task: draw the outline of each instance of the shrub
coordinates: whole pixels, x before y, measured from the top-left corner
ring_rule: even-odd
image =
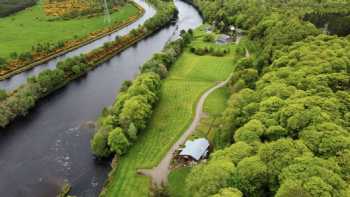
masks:
[[[2,68],[6,66],[7,62],[5,59],[0,57],[0,68]]]
[[[0,101],[5,99],[7,96],[7,92],[5,90],[1,89],[0,90]]]
[[[206,42],[211,42],[215,41],[215,35],[212,33],[208,33],[204,36],[203,40]]]
[[[91,141],[91,147],[93,154],[101,158],[104,158],[110,156],[110,150],[108,146],[108,133],[99,131],[100,132],[96,132]]]
[[[222,188],[229,186],[230,180],[232,179],[232,175],[234,174],[236,169],[234,165],[230,162],[226,160],[211,160],[206,164],[201,164],[193,168],[188,176],[186,180],[186,184],[188,192],[194,197],[198,197],[209,196],[217,193]]]
[[[110,132],[108,136],[108,145],[110,146],[110,150],[118,155],[121,155],[125,153],[129,145],[130,145],[128,140],[124,134],[122,129],[120,128],[116,128]]]
[[[135,125],[134,123],[130,123],[129,128],[128,128],[126,133],[127,133],[128,138],[133,141],[135,141],[137,138],[138,130]]]
[[[80,66],[78,65],[74,65],[72,68],[73,73],[77,75],[78,74],[80,74],[81,70],[80,71]]]
[[[224,49],[216,47],[209,47],[205,46],[207,47],[191,47],[190,50],[193,53],[200,56],[205,55],[210,55],[220,57],[224,56],[229,53],[229,51],[228,49]]]
[[[151,107],[152,106],[147,103],[147,99],[143,96],[134,96],[125,102],[123,109],[120,114],[120,122],[123,127],[124,128],[128,128],[131,123],[135,123],[136,128],[143,130],[146,126],[146,122],[150,116],[151,114]]]
[[[13,59],[17,59],[18,58],[18,54],[15,52],[11,52],[10,54],[10,58]]]
[[[22,61],[31,61],[32,59],[32,54],[29,52],[23,52],[25,53],[21,53],[18,58]]]

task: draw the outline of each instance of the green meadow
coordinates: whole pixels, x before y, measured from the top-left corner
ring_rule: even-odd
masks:
[[[192,169],[189,167],[182,167],[184,168],[179,168],[174,170],[170,172],[168,179],[168,185],[169,183],[168,191],[171,197],[190,197],[190,196],[186,190],[186,178]]]
[[[207,113],[208,115],[213,116],[219,116],[226,108],[226,104],[230,96],[230,92],[228,88],[227,87],[223,87],[223,88],[218,89],[208,96],[204,104],[203,111]]]
[[[89,17],[84,17],[68,20],[57,20],[49,21],[51,17],[46,16],[42,8],[43,1],[39,1],[37,5],[26,9],[8,17],[0,18],[0,57],[7,59],[12,52],[20,53],[30,51],[32,47],[40,43],[48,43],[46,42],[55,43],[61,41],[84,37],[91,33],[109,26],[115,22],[119,22],[125,20],[129,17],[137,14],[138,10],[135,6],[129,3],[122,7],[117,11],[111,14],[112,23],[110,24],[104,22],[104,16],[99,16],[88,18]]]
[[[234,50],[229,54],[224,57],[204,56],[199,56],[192,54],[188,48],[180,57],[171,69],[167,78],[162,82],[161,95],[161,99],[154,112],[147,129],[143,131],[139,139],[132,147],[127,154],[122,156],[119,160],[116,169],[112,175],[110,184],[106,187],[106,196],[120,196],[137,197],[148,196],[150,185],[150,178],[137,175],[137,169],[151,168],[157,165],[172,145],[182,134],[192,120],[196,103],[203,92],[217,84],[217,82],[225,80],[230,74],[234,67]],[[202,44],[201,37],[196,33],[196,40],[192,45]]]

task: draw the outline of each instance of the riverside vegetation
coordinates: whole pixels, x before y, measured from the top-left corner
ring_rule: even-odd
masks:
[[[139,18],[144,13],[143,9],[133,2],[125,3],[120,2],[117,11],[111,13],[111,23],[101,23],[103,16],[96,16],[73,18],[58,20],[51,16],[46,15],[43,8],[44,0],[40,0],[36,5],[23,11],[7,17],[0,19],[0,26],[8,31],[0,36],[0,42],[2,43],[0,47],[0,79],[8,78],[14,74],[33,67],[56,56],[67,52],[97,39],[105,35],[121,28]],[[45,26],[45,31],[40,30]],[[64,1],[63,3],[69,3]]]
[[[327,0],[265,0],[263,4],[258,0],[187,0],[198,8],[207,22],[213,25],[215,32],[231,32],[233,26],[244,30],[246,36],[236,45],[217,46],[214,42],[216,33],[208,33],[202,28],[181,33],[182,38],[166,45],[162,52],[156,54],[140,68],[140,74],[132,81],[125,82],[112,106],[103,110],[97,122],[96,132],[91,141],[91,148],[94,155],[101,158],[114,157],[110,174],[100,196],[146,196],[241,197],[245,196],[254,197],[350,197],[350,36],[344,28],[339,35],[326,35],[327,31],[318,28],[315,20],[308,17],[315,14],[319,17],[340,14],[345,21],[350,12],[349,1]],[[177,11],[171,1],[149,0],[158,9],[157,15],[129,34],[90,53],[61,62],[56,69],[42,72],[12,93],[0,91],[0,125],[5,126],[16,117],[27,113],[36,101],[85,73],[124,48],[143,38],[169,22]],[[195,166],[177,169],[170,173],[168,185],[164,191],[150,190],[150,179],[137,174],[139,169],[149,169],[156,166],[190,123],[194,113],[193,109],[201,93],[227,77],[233,74],[226,88],[218,90],[208,97],[203,110],[214,120],[210,124],[210,133],[196,133],[194,137],[205,135],[211,143],[213,151],[208,160]],[[336,23],[335,27],[343,26]]]
[[[240,197],[244,196],[309,197],[345,197],[350,196],[350,104],[350,68],[350,36],[342,37],[325,35],[311,23],[303,20],[306,13],[349,13],[349,2],[325,1],[299,1],[295,0],[281,1],[266,1],[262,4],[258,1],[217,1],[194,0],[193,2],[200,9],[208,22],[216,21],[216,28],[225,31],[232,25],[245,29],[248,36],[237,46],[237,54],[242,55],[234,71],[229,87],[232,95],[228,101],[227,106],[216,126],[214,140],[214,152],[207,163],[196,166],[186,176],[186,192],[194,197],[211,196],[216,197],[231,196]],[[250,56],[245,58],[246,50],[250,52]],[[180,177],[180,182],[185,179]]]
[[[152,59],[145,63],[141,69],[141,74],[132,83],[126,91],[124,87],[119,94],[114,105],[104,112],[98,122],[99,128],[92,141],[92,148],[96,154],[103,153],[101,156],[109,155],[110,153],[115,154],[114,166],[106,185],[100,196],[146,196],[152,194],[150,180],[148,177],[141,176],[137,174],[137,169],[148,169],[157,165],[168,150],[177,140],[191,121],[191,119],[194,114],[194,107],[198,99],[203,92],[212,87],[219,81],[225,80],[232,71],[234,63],[234,47],[226,46],[221,46],[203,41],[204,33],[204,28],[193,31],[193,36],[186,36],[184,40],[191,40],[193,41],[182,46],[182,50],[173,43],[165,47],[162,53],[154,55]],[[231,52],[223,57],[208,55],[199,56],[191,52],[191,48],[202,47],[207,44],[214,50],[226,50]],[[148,80],[141,84],[139,80],[150,75],[150,71],[157,72],[161,81],[153,79],[153,83]],[[154,95],[158,95],[154,106],[144,102],[137,105],[134,101],[143,96],[145,101],[149,98],[154,98]],[[157,91],[145,91],[146,84],[156,84]],[[137,141],[134,133],[135,129],[134,125],[142,125],[142,127],[137,127]],[[115,138],[115,133],[122,133],[123,137]],[[144,89],[136,95],[134,94],[136,89]],[[135,121],[139,122],[140,118],[144,121],[140,124],[130,121]],[[177,53],[169,53],[175,47]],[[161,69],[164,64],[167,69]],[[147,114],[147,116],[142,116],[139,114]],[[135,105],[128,105],[133,102]],[[180,40],[175,42],[185,42]],[[114,145],[118,145],[116,150]]]
[[[155,55],[140,68],[141,72],[132,82],[125,81],[113,105],[109,108],[104,110],[98,121],[98,128],[91,142],[91,147],[94,154],[101,158],[108,157],[115,154],[115,159],[126,153],[133,143],[138,144],[137,139],[140,134],[144,131],[156,105],[158,103],[161,92],[161,80],[167,76],[168,71],[177,58],[192,38],[192,30],[188,32],[181,32],[181,38],[166,45],[161,53]],[[115,167],[110,174],[110,176],[106,184],[106,188],[101,192],[100,196],[109,196],[109,194],[114,194],[115,185]]]
[[[176,9],[173,3],[156,0],[148,0],[158,11],[156,15],[149,19],[141,26],[133,30],[128,34],[122,37],[119,37],[114,41],[107,43],[102,47],[94,50],[92,52],[68,59],[62,62],[59,62],[56,69],[50,70],[46,70],[42,72],[37,76],[29,78],[26,83],[12,92],[8,93],[0,90],[0,126],[5,127],[18,116],[25,116],[36,103],[39,99],[64,86],[73,80],[85,74],[92,69],[97,66],[102,62],[112,57],[116,54],[140,40],[151,34],[160,28],[168,24],[176,15]]]

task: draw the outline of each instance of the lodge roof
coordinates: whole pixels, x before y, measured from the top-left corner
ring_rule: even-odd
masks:
[[[205,138],[198,138],[200,139],[192,140],[194,141],[188,140],[185,144],[185,148],[180,152],[180,156],[189,156],[198,161],[199,160],[208,153],[209,143]]]
[[[231,42],[232,40],[230,36],[225,34],[220,34],[217,39],[217,43],[223,43],[223,44]]]

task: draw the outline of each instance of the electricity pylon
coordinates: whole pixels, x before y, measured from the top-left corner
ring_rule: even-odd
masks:
[[[104,1],[104,22],[107,23],[111,23],[111,18],[110,13],[108,7],[107,1],[105,0]]]

